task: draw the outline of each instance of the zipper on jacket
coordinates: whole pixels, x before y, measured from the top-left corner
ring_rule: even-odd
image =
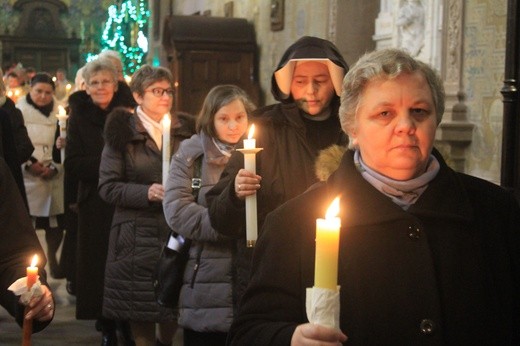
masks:
[[[196,260],[194,267],[194,269],[191,281],[190,288],[193,288],[194,286],[195,281],[200,265],[201,259],[201,255],[203,248],[203,243],[200,243],[197,249],[197,253]]]

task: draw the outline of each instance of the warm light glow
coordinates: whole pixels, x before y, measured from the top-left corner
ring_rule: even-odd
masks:
[[[54,81],[55,83],[57,79],[54,75],[52,78],[53,83]]]
[[[16,89],[14,93],[15,93],[15,96],[19,96],[20,94],[20,90]]]
[[[336,197],[330,205],[326,212],[325,218],[327,219],[331,219],[335,217],[339,214],[339,197]]]
[[[7,93],[7,95],[10,99],[13,95],[13,93],[10,89]]]
[[[256,125],[252,124],[249,131],[248,135],[248,139],[252,139],[254,135],[255,130],[255,126]]]
[[[38,262],[38,256],[35,254],[32,259],[30,267],[36,267],[36,266]]]
[[[58,107],[58,115],[61,116],[66,116],[66,111],[64,107],[60,105]]]
[[[132,77],[128,75],[125,75],[124,78],[127,84],[131,84],[130,83],[132,79]]]
[[[69,91],[71,88],[72,87],[71,84],[67,84],[66,86],[66,90]]]
[[[163,128],[169,128],[171,125],[171,121],[170,117],[168,113],[166,113],[163,117],[161,121]]]

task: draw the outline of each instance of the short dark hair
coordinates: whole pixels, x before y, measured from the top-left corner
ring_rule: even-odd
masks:
[[[146,64],[136,71],[133,76],[129,86],[132,92],[136,93],[141,96],[145,95],[144,94],[144,90],[148,88],[151,85],[159,81],[166,80],[172,88],[174,81],[172,75],[170,71],[163,67],[153,67]]]
[[[52,86],[53,90],[55,90],[55,84],[51,77],[49,73],[44,72],[40,72],[35,74],[32,78],[30,82],[30,86],[32,87],[38,83],[43,83],[48,84]]]

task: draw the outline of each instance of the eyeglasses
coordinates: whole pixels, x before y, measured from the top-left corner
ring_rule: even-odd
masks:
[[[114,82],[110,80],[103,80],[101,81],[93,81],[88,83],[88,87],[89,86],[94,88],[105,87],[111,84],[114,84]]]
[[[168,97],[173,97],[175,92],[174,89],[170,88],[166,89],[160,88],[152,88],[154,89],[146,90],[144,91],[146,92],[150,92],[156,97],[161,97],[166,93]]]

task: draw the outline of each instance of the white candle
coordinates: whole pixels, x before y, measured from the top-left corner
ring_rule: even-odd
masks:
[[[339,236],[341,224],[341,220],[337,215],[339,212],[339,199],[337,196],[328,209],[325,219],[316,219],[316,247],[315,270],[315,282],[313,286],[337,291],[338,262],[339,242]]]
[[[171,119],[169,114],[165,114],[161,121],[162,127],[162,184],[164,185],[168,177],[169,168],[170,160],[170,137]]]
[[[66,130],[67,132],[66,127],[68,116],[66,113],[65,109],[60,104],[58,107],[58,115],[57,115],[60,131],[60,137],[65,139],[67,135]],[[61,159],[61,163],[64,164],[65,158],[65,147],[62,147],[60,150]]]
[[[247,247],[254,247],[258,236],[257,215],[257,197],[255,193],[254,195],[247,196],[245,201],[246,205],[246,233]],[[244,140],[244,167],[246,170],[256,174],[256,152],[251,149],[256,149],[256,141],[253,137],[255,128],[253,123],[250,129],[247,139]]]

